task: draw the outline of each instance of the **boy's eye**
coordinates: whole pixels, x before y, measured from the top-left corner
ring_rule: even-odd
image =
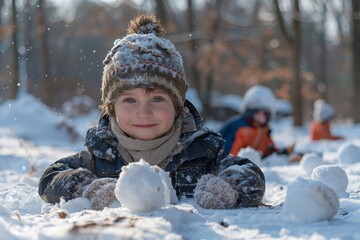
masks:
[[[127,97],[129,98],[125,98],[124,97],[123,102],[130,103],[134,103],[137,101],[133,98]]]
[[[165,100],[162,96],[154,96],[152,101],[155,102],[161,102]]]

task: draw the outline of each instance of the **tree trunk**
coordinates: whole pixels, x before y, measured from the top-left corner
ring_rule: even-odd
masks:
[[[167,24],[167,19],[166,15],[165,4],[166,0],[156,0],[156,15],[157,17],[161,22],[165,27]]]
[[[189,68],[190,70],[188,78],[189,78],[194,85],[197,91],[198,96],[202,104],[204,103],[204,100],[202,96],[201,86],[199,73],[196,67],[196,65],[197,53],[199,49],[198,46],[198,41],[193,37],[191,37],[189,42],[191,55],[190,56],[190,64]],[[188,0],[187,2],[188,6],[187,11],[188,27],[188,31],[193,35],[195,31],[195,23],[196,21],[194,16],[194,12],[192,0]]]
[[[5,33],[3,36],[3,24],[1,16],[0,18],[0,41],[4,41],[3,40]],[[0,0],[0,13],[1,13],[4,6],[4,0]],[[3,59],[2,55],[4,54],[0,54],[0,67],[2,63],[2,57]],[[1,48],[1,43],[0,45],[0,50]]]
[[[353,80],[353,87],[354,85],[353,92],[353,115],[354,123],[359,123],[360,121],[360,112],[359,108],[360,98],[359,92],[360,94],[360,0],[352,0],[352,7],[353,11],[352,15],[353,29]]]
[[[293,36],[290,35],[285,26],[284,22],[279,6],[278,0],[273,0],[274,5],[277,19],[278,21],[280,30],[284,38],[292,51],[293,59],[292,58],[293,81],[291,85],[291,100],[294,110],[293,116],[294,118],[294,126],[302,126],[302,119],[303,111],[302,107],[301,88],[302,88],[300,70],[301,48],[301,34],[300,15],[299,0],[294,0],[292,25],[293,29]]]
[[[43,79],[42,90],[43,88],[42,94],[44,102],[48,105],[52,105],[51,83],[50,72],[50,60],[49,53],[48,38],[48,34],[46,22],[46,12],[44,8],[46,8],[44,6],[45,0],[38,0],[37,7],[38,5],[38,19],[37,36],[40,42],[41,42],[40,46],[40,51],[41,63],[43,67]]]
[[[319,77],[318,90],[325,101],[328,101],[327,96],[327,90],[328,86],[327,81],[327,51],[326,30],[326,25],[325,27],[326,22],[327,10],[326,3],[322,2],[323,11],[321,17],[321,30],[319,38],[321,50],[320,53],[320,70]]]
[[[217,39],[219,34],[218,33],[220,29],[221,9],[221,0],[215,0],[214,6],[212,6],[213,16],[211,20],[212,21],[211,26],[211,34],[210,32],[211,37],[209,40],[209,45],[210,45],[212,49],[210,55],[211,59],[217,56],[215,46],[216,39]],[[206,78],[206,86],[204,106],[204,116],[205,118],[209,116],[211,111],[211,94],[213,89],[214,81],[214,76],[216,73],[216,66],[214,65],[215,66],[211,66],[211,70],[209,74]]]
[[[18,72],[19,70],[18,59],[19,61],[18,42],[17,36],[18,28],[17,16],[16,1],[12,0],[12,50],[13,60],[12,69],[11,88],[10,97],[11,99],[15,99],[17,95],[18,88],[19,82],[19,76]]]
[[[301,90],[302,88],[300,70],[301,48],[301,34],[300,19],[300,15],[299,0],[294,0],[293,21],[293,30],[294,34],[293,45],[293,71],[294,81],[292,89],[292,94],[293,100],[292,100],[295,111],[294,112],[294,126],[302,126],[302,105]]]

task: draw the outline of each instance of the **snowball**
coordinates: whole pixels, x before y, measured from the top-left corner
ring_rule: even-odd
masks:
[[[324,162],[320,156],[318,154],[314,153],[305,153],[300,162],[300,166],[307,175],[309,175],[312,173],[313,169],[319,166],[324,164]]]
[[[341,167],[333,165],[322,165],[324,166],[319,166],[314,169],[311,175],[311,179],[318,180],[329,186],[334,189],[335,192],[339,195],[343,194],[345,192],[349,182],[348,177],[346,173]]]
[[[132,212],[147,212],[155,210],[167,205],[171,202],[172,198],[176,197],[173,189],[171,185],[171,181],[168,174],[158,167],[149,165],[148,163],[141,159],[139,162],[133,163],[123,167],[116,185],[115,192],[116,198],[118,199],[122,206],[127,208]]]
[[[353,144],[348,142],[341,145],[337,152],[337,158],[341,165],[345,165],[354,163],[359,162],[360,162],[360,148],[357,146]]]
[[[293,182],[291,182],[288,186],[284,207],[282,211],[283,216],[289,216],[294,219],[309,223],[318,221],[329,220],[333,218],[339,209],[339,200],[337,195],[333,189],[327,185],[319,181],[310,179],[298,178]]]
[[[243,148],[238,152],[238,156],[244,158],[246,158],[250,160],[254,163],[259,166],[260,165],[262,160],[261,161],[261,156],[259,152],[254,149],[250,147],[245,147],[247,148]]]

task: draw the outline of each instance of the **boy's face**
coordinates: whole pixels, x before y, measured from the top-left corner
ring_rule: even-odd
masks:
[[[169,95],[164,91],[159,89],[149,90],[142,88],[136,88],[134,89],[125,91],[119,95],[115,101],[114,105],[116,120],[120,129],[129,136],[136,139],[145,140],[149,140],[159,138],[170,130],[174,122],[176,114],[174,104]]]

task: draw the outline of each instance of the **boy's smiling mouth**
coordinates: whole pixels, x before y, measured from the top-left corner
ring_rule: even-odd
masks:
[[[158,124],[133,124],[134,127],[143,128],[149,128],[154,127]]]

